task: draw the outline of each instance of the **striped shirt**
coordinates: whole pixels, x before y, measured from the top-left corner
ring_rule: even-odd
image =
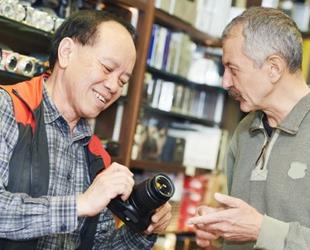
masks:
[[[76,249],[80,242],[79,234],[84,222],[84,218],[77,218],[76,195],[85,191],[90,184],[86,159],[84,151],[84,147],[88,142],[92,133],[90,126],[85,119],[81,119],[72,134],[68,124],[58,111],[47,93],[45,88],[43,92],[44,115],[48,144],[50,166],[48,194],[38,198],[34,198],[22,193],[11,193],[5,190],[8,184],[9,162],[15,145],[18,139],[18,128],[14,117],[11,99],[5,91],[0,90],[0,215],[0,238],[16,240],[27,239],[39,237],[37,249],[63,249],[67,250]],[[150,240],[143,236],[133,232],[125,226],[115,230],[115,223],[110,210],[104,209],[100,216],[94,243],[93,249],[115,249],[119,250],[126,249],[151,249],[154,243],[154,239]]]

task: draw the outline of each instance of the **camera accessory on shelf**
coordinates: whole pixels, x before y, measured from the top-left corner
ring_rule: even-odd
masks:
[[[174,185],[170,178],[166,175],[161,173],[134,186],[132,192],[127,201],[123,201],[120,197],[115,198],[108,204],[108,208],[119,218],[128,226],[132,229],[137,232],[142,232],[147,229],[151,222],[151,217],[155,212],[155,210],[169,200],[173,196],[175,189]]]
[[[36,59],[32,57],[20,55],[19,59],[18,60],[16,72],[18,74],[24,75],[26,76],[31,77],[35,74],[36,68]]]
[[[19,54],[12,51],[5,50],[1,50],[1,56],[0,69],[5,71],[12,72],[16,72],[19,55]]]
[[[0,48],[0,70],[11,72],[29,77],[33,77],[36,73],[43,73],[43,72],[45,68],[41,69],[43,67],[42,62],[41,62],[37,59],[33,57],[22,55],[18,53],[9,50],[5,50]]]

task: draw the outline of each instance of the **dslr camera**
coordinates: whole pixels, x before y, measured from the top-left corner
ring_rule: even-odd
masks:
[[[175,189],[172,181],[167,175],[160,173],[134,186],[132,192],[129,197],[127,201],[124,201],[119,197],[112,199],[108,205],[108,208],[120,219],[128,226],[132,229],[137,232],[142,232],[148,227],[151,222],[151,217],[155,212],[155,210],[169,200],[173,196]]]

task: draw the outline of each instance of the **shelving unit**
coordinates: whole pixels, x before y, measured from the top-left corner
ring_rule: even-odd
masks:
[[[136,124],[143,115],[150,117],[160,117],[165,120],[178,121],[187,123],[198,124],[210,127],[230,128],[230,126],[234,128],[238,121],[239,116],[235,119],[236,123],[227,125],[222,122],[215,122],[213,119],[196,117],[190,114],[185,114],[181,112],[169,111],[164,111],[146,103],[142,96],[143,83],[140,90],[135,92],[136,103],[140,116],[136,115],[135,124],[132,128],[136,128]],[[153,7],[153,19],[148,28],[150,35],[154,23],[167,28],[173,31],[185,33],[189,36],[191,40],[199,45],[211,47],[221,47],[221,40],[213,37],[205,33],[198,30],[188,23],[175,16],[171,15],[164,11]],[[215,94],[220,93],[224,95],[224,100],[229,99],[226,94],[226,91],[221,87],[201,84],[191,81],[182,76],[161,70],[145,63],[144,68],[146,72],[150,73],[154,79],[159,79],[172,82],[184,86],[188,88],[206,92],[210,94]],[[149,162],[141,161],[137,164],[136,160],[132,160],[128,162],[130,167],[138,167],[141,169],[148,170],[155,169],[147,163]],[[173,164],[165,163],[160,163],[160,167],[157,161],[155,166],[162,169],[161,165],[164,166],[165,171],[169,172],[171,167],[172,171],[174,171]],[[234,102],[228,101],[224,101],[225,108],[227,103],[228,103],[236,107],[234,108],[230,108],[230,111],[238,111],[238,108]],[[130,158],[131,149],[133,144],[131,143],[127,154]],[[138,30],[142,35],[145,32]],[[126,160],[124,164],[128,164]],[[145,38],[149,40],[151,38]]]
[[[171,15],[164,11],[156,8],[155,13],[155,22],[164,26],[171,28],[171,29],[181,31],[189,35],[193,40],[194,41],[200,44],[209,46],[214,47],[221,47],[221,40],[213,37],[205,33],[198,30],[188,23],[175,16]]]
[[[0,80],[1,84],[11,84],[29,79],[28,77],[21,75],[16,74],[11,72],[0,70]]]
[[[161,70],[155,68],[151,66],[147,66],[147,72],[151,73],[152,74],[158,78],[165,80],[170,81],[194,88],[198,90],[207,91],[217,91],[225,93],[226,91],[225,89],[219,86],[212,86],[204,84],[201,84],[191,81],[184,77]]]
[[[169,173],[185,172],[185,167],[180,164],[169,163],[167,164],[159,162],[150,161],[146,160],[131,160],[130,165],[131,167],[135,168],[146,169],[150,171],[162,172]]]
[[[171,111],[170,112],[161,110],[159,109],[153,108],[149,106],[145,105],[143,105],[144,111],[148,113],[150,113],[156,116],[161,116],[174,119],[181,121],[185,121],[192,122],[194,123],[212,127],[215,126],[220,126],[220,123],[217,123],[212,120],[204,119],[178,113]]]
[[[0,40],[1,44],[7,44],[13,51],[17,51],[23,54],[28,54],[33,52],[45,54],[48,52],[50,45],[52,34],[35,28],[8,18],[0,16]]]

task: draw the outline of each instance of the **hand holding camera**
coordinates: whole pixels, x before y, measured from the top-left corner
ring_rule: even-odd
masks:
[[[88,189],[84,193],[79,195],[77,199],[77,206],[78,216],[93,216],[99,213],[107,206],[111,199],[120,196],[121,200],[127,200],[131,192],[134,185],[133,175],[128,168],[120,164],[116,163],[112,163],[109,167],[105,169],[97,175],[92,183]]]
[[[141,232],[152,233],[156,229],[163,227],[165,228],[170,220],[171,216],[170,212],[171,208],[167,201],[174,195],[174,185],[170,178],[164,174],[158,174],[153,177],[142,182],[134,186],[132,192],[127,200],[123,200],[117,197],[108,204],[108,208],[127,225],[133,230],[137,232]]]
[[[172,207],[169,202],[166,202],[165,204],[156,209],[156,210],[154,214],[151,218],[151,223],[144,232],[147,235],[155,233],[161,233],[165,231],[170,222],[172,217],[172,212],[171,214]]]
[[[89,188],[84,193],[79,195],[77,199],[77,206],[78,216],[93,216],[97,214],[107,207],[119,218],[134,231],[139,232],[143,232],[147,234],[161,232],[166,228],[171,218],[171,206],[167,201],[174,195],[174,186],[169,177],[163,174],[158,174],[153,177],[142,182],[134,186],[133,175],[128,168],[117,163],[112,163],[109,167],[98,174]]]

